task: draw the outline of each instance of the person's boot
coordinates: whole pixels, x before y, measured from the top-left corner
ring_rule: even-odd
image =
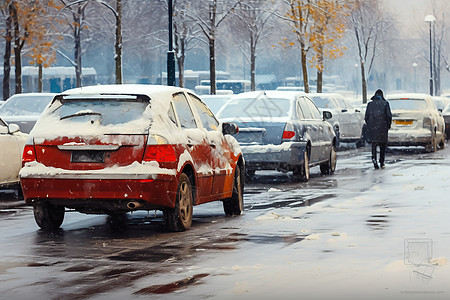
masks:
[[[382,161],[384,162],[380,161],[380,167],[381,169],[385,169],[385,166],[384,161]]]
[[[376,159],[373,159],[374,168],[377,169],[379,169],[378,163],[377,163]]]

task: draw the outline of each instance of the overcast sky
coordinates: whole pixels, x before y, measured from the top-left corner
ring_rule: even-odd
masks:
[[[425,16],[433,13],[431,2],[435,2],[437,7],[441,9],[437,10],[442,14],[442,10],[446,10],[447,13],[450,13],[450,0],[382,0],[386,8],[398,17],[399,28],[400,27],[404,33],[410,33],[416,31],[418,31],[421,26],[423,28],[427,25],[424,21]],[[439,18],[438,16],[435,17]]]

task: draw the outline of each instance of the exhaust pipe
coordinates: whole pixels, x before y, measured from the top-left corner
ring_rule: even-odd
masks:
[[[131,201],[127,203],[127,208],[131,210],[134,210],[143,206],[143,204],[139,202],[135,201]]]

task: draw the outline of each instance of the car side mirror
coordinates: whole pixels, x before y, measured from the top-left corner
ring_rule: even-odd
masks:
[[[9,124],[8,126],[8,130],[10,134],[12,134],[20,131],[20,129],[19,125],[15,124]]]
[[[231,135],[235,134],[239,132],[239,129],[237,125],[233,123],[223,123],[222,126],[222,132],[224,135],[227,134],[231,134]]]
[[[323,111],[323,120],[327,120],[332,118],[332,113],[328,111]]]

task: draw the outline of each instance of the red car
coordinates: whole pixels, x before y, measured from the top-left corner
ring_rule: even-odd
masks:
[[[237,125],[230,123],[219,124],[214,115],[198,96],[186,89],[175,87],[143,85],[106,85],[72,89],[56,96],[45,110],[32,131],[23,152],[23,167],[20,172],[20,179],[26,204],[33,205],[35,220],[42,229],[51,230],[59,228],[63,221],[66,207],[84,213],[102,213],[114,216],[137,210],[162,210],[166,225],[172,231],[186,231],[191,225],[194,205],[222,199],[225,213],[229,215],[239,215],[243,211],[244,159],[238,143],[231,135],[238,131]]]

